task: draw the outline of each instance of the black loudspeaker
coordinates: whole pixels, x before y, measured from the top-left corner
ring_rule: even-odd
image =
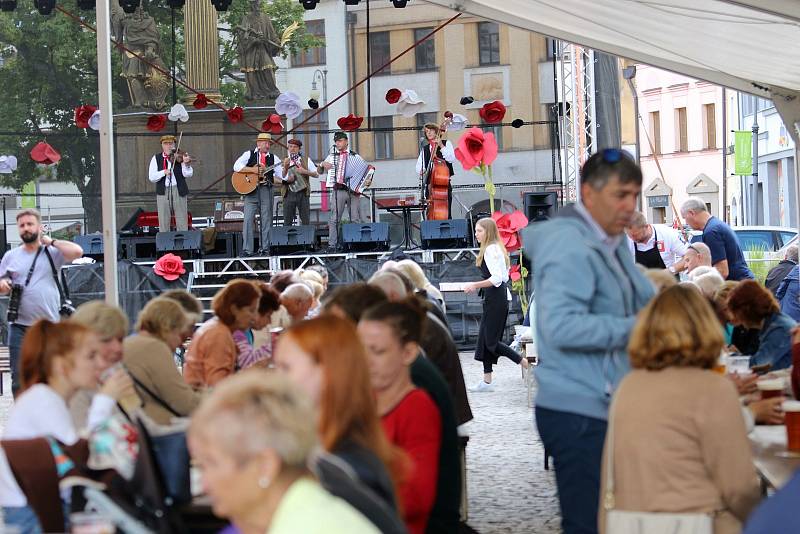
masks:
[[[151,235],[130,235],[128,236],[120,235],[120,242],[121,257],[133,261],[150,261],[156,259],[156,237]]]
[[[362,251],[385,250],[389,248],[389,223],[351,223],[342,225],[341,240],[346,250],[351,251]]]
[[[104,249],[104,240],[102,234],[90,234],[88,235],[81,235],[75,236],[73,242],[79,245],[83,250],[84,257],[89,257],[98,261],[103,261]]]
[[[524,213],[530,222],[536,222],[549,219],[554,216],[558,208],[558,198],[556,192],[527,192],[523,194]]]
[[[467,219],[448,219],[446,220],[430,220],[422,221],[420,230],[421,234],[421,241],[423,249],[440,248],[465,248],[468,242],[469,228]]]
[[[174,253],[185,259],[200,257],[203,247],[203,241],[202,232],[198,231],[177,231],[173,232],[157,232],[155,241],[156,251],[159,255],[166,253]]]
[[[301,251],[309,251],[313,249],[315,241],[315,227],[312,225],[301,225],[299,226],[283,226],[273,227],[270,231],[270,251],[271,255],[288,254]]]
[[[211,251],[207,250],[203,253],[204,258],[236,258],[237,235],[239,237],[239,241],[241,241],[241,233],[227,232],[216,232],[214,247]]]

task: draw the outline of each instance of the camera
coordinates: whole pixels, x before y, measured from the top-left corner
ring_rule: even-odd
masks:
[[[59,309],[59,315],[64,318],[70,317],[76,310],[71,300],[65,299],[62,303]],[[10,306],[9,311],[10,313]]]
[[[17,321],[19,314],[19,309],[24,288],[24,286],[20,284],[12,284],[9,299],[7,315],[7,321],[10,323]]]

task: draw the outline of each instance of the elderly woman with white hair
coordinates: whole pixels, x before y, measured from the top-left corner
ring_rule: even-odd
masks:
[[[426,298],[427,298],[439,306],[446,313],[446,307],[444,298],[441,292],[429,281],[420,265],[410,259],[405,259],[400,261],[396,264],[395,268],[405,274],[411,281],[417,290],[425,293]]]
[[[192,418],[188,436],[189,449],[202,474],[203,488],[211,501],[214,514],[229,519],[242,534],[298,534],[370,534],[379,532],[366,518],[344,501],[327,493],[314,478],[307,466],[317,444],[316,416],[304,398],[281,376],[261,370],[252,370],[232,377],[221,383],[201,405]]]

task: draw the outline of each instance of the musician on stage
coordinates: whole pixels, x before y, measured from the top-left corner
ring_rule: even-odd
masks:
[[[177,231],[188,231],[188,210],[187,203],[188,187],[185,180],[193,175],[192,161],[188,154],[181,154],[176,150],[175,135],[165,135],[160,138],[162,150],[151,158],[149,166],[149,181],[156,184],[157,206],[160,233],[171,231],[171,216],[174,215],[176,228]]]
[[[274,181],[281,182],[283,175],[283,170],[280,159],[269,151],[271,144],[271,135],[267,133],[258,133],[255,148],[244,152],[236,161],[233,166],[234,172],[246,171],[258,167],[263,176],[255,190],[244,196],[243,247],[243,256],[252,256],[256,254],[255,243],[255,216],[257,212],[260,216],[260,248],[258,252],[267,256],[269,249],[269,234],[273,219],[274,189]]]
[[[437,138],[441,127],[433,123],[428,123],[423,126],[424,135],[423,146],[416,163],[416,170],[417,174],[424,176],[424,192],[427,201],[427,196],[430,190],[430,179],[431,171],[433,167],[431,163],[431,150],[435,146],[435,156],[445,161],[451,178],[454,174],[453,164],[456,160],[453,144],[446,140]],[[448,187],[448,218],[452,219],[452,179]]]
[[[292,226],[295,214],[298,211],[302,226],[310,224],[310,197],[311,187],[310,178],[319,176],[316,165],[310,158],[304,158],[301,152],[302,142],[298,139],[291,139],[287,142],[289,155],[283,161],[283,177],[281,189],[281,194],[283,202],[284,226]]]
[[[340,131],[334,134],[334,146],[331,152],[319,166],[327,172],[326,185],[332,189],[332,203],[334,210],[329,219],[329,247],[336,247],[338,243],[338,231],[344,215],[349,222],[362,222],[361,201],[360,191],[370,186],[372,182],[372,174],[374,167],[368,164],[356,153],[348,149],[349,140],[345,132]],[[356,172],[365,178],[356,192],[352,189],[353,177]]]

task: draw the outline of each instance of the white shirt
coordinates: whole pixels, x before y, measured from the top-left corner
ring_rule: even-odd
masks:
[[[632,239],[628,238],[628,247],[635,259],[635,250],[644,251],[650,250],[654,247],[658,247],[659,252],[667,270],[684,256],[687,250],[688,246],[682,239],[680,233],[676,230],[668,226],[659,224],[657,225],[651,225],[652,231],[652,235],[646,243],[635,243]]]
[[[68,407],[64,399],[49,386],[45,384],[35,384],[23,393],[15,402],[10,411],[8,419],[2,438],[6,440],[31,439],[50,436],[68,446],[77,442],[79,437],[74,427]],[[20,507],[28,504],[25,495],[19,487],[7,461],[5,454],[0,452],[0,506]],[[102,394],[96,394],[93,398],[88,417],[88,428],[92,429],[109,417],[115,405],[114,399]]]
[[[160,170],[157,163],[156,154],[151,159],[149,167],[149,181],[155,183],[164,178],[166,171],[162,168]],[[181,163],[181,168],[184,178],[190,178],[193,174],[193,168],[185,163]],[[176,186],[176,179],[171,172],[169,176],[165,182],[165,187],[169,187]],[[171,171],[172,169],[172,164],[168,158],[164,158],[167,163],[167,168]]]
[[[453,164],[456,160],[453,144],[448,141],[444,141],[444,146],[441,150],[442,156],[446,162]],[[421,174],[425,171],[424,166],[424,146],[422,151],[421,149],[416,164],[416,170],[417,174]],[[431,152],[435,155],[435,151]],[[427,144],[430,146],[430,143]]]
[[[233,166],[233,171],[238,172],[247,165],[247,163],[252,153],[258,152],[258,148],[246,151],[237,159]],[[275,164],[277,165],[274,170],[274,177],[280,180],[283,178],[282,160],[275,156]],[[269,152],[265,154],[268,158]]]
[[[489,244],[484,253],[483,261],[486,265],[490,273],[488,280],[492,283],[494,287],[498,287],[503,283],[509,281],[509,268],[506,264],[505,256],[500,247],[496,244]],[[507,299],[511,300],[510,290],[507,289]]]

